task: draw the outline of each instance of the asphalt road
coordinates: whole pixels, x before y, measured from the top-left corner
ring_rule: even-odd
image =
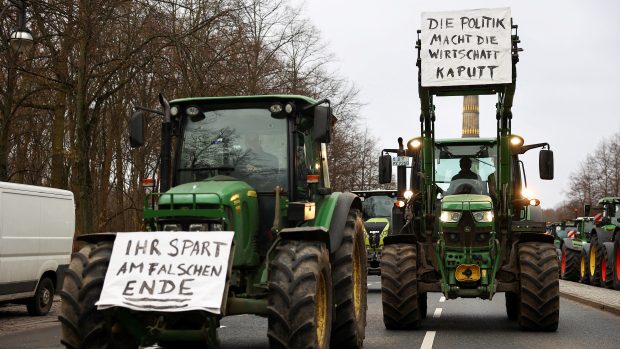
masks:
[[[482,347],[499,348],[548,348],[552,349],[587,348],[593,349],[620,348],[620,316],[606,312],[562,298],[559,330],[554,333],[543,333],[521,332],[516,323],[508,320],[505,314],[504,299],[503,294],[498,294],[493,301],[466,299],[443,301],[440,294],[430,294],[428,300],[428,314],[420,329],[413,331],[386,331],[383,325],[382,320],[380,285],[379,277],[369,277],[368,322],[366,333],[365,348],[387,348],[391,349],[406,348],[478,348]],[[222,349],[268,348],[267,333],[267,321],[263,318],[245,315],[227,318],[222,321],[222,327],[219,331]],[[43,327],[0,335],[0,349],[61,349],[59,342],[59,325],[47,324]],[[3,319],[0,312],[0,329],[3,325]]]

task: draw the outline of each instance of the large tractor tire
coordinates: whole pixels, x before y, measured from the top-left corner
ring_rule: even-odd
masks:
[[[330,337],[332,322],[332,277],[328,251],[324,243],[311,241],[283,241],[276,249],[276,255],[274,260],[270,265],[271,269],[269,274],[268,321],[268,336],[271,349],[298,349],[307,348],[328,349],[330,345]]]
[[[561,253],[561,279],[569,281],[579,281],[579,266],[580,254],[579,252],[569,248],[563,243]]]
[[[331,348],[361,348],[365,337],[367,302],[367,266],[365,240],[362,220],[357,210],[352,210],[349,214],[344,230],[342,243],[332,256],[333,302],[335,310],[335,318],[332,325],[331,340]]]
[[[113,242],[100,242],[96,244],[88,244],[78,252],[72,254],[71,262],[65,274],[63,286],[60,295],[62,300],[60,320],[62,332],[61,337],[61,343],[68,349],[120,349],[139,348],[134,339],[122,331],[112,331],[113,324],[106,320],[103,313],[97,310],[95,303],[99,300],[106,272],[109,264]]]
[[[613,286],[615,290],[620,290],[620,232],[616,232],[614,243],[614,247],[613,251],[614,261],[613,263],[614,267],[612,278],[613,282]]]
[[[518,322],[521,329],[532,331],[556,331],[559,323],[559,285],[556,256],[553,245],[540,242],[526,242],[519,245],[520,291],[519,297],[520,301],[518,316]]]
[[[590,285],[596,286],[600,286],[601,282],[601,266],[602,260],[601,255],[602,251],[597,236],[593,234],[591,237],[591,242],[588,261],[589,267],[589,279]]]
[[[417,246],[412,244],[400,243],[384,246],[381,258],[381,278],[383,313],[383,319],[385,328],[395,330],[414,329],[418,327],[421,319],[419,305],[417,285]]]
[[[505,295],[505,302],[507,315],[509,320],[517,320],[518,318],[520,303],[518,294],[513,292],[506,292]]]
[[[585,284],[589,284],[590,277],[589,274],[589,258],[588,253],[582,246],[582,249],[580,255],[580,277],[579,282]]]
[[[610,242],[604,242],[601,251],[601,282],[600,286],[604,288],[613,289],[613,281],[614,269],[615,265],[614,258],[613,244]]]

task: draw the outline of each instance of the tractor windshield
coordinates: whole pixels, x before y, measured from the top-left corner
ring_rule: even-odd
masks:
[[[387,196],[372,196],[365,198],[362,204],[362,209],[364,218],[391,217],[392,211],[394,204],[394,199],[386,195]]]
[[[437,144],[435,154],[435,178],[437,186],[443,191],[444,195],[465,194],[476,194],[495,195],[496,171],[496,160],[497,152],[494,144]]]
[[[230,176],[246,182],[260,192],[271,192],[277,184],[287,190],[287,169],[288,165],[287,148],[287,120],[271,118],[269,109],[255,108],[245,109],[229,109],[206,111],[200,117],[188,118],[184,120],[182,141],[180,145],[180,156],[177,163],[177,184],[198,181],[218,175]]]

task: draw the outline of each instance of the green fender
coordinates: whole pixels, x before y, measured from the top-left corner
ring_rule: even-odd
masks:
[[[349,192],[344,193],[336,192],[326,197],[321,205],[315,221],[315,225],[321,226],[329,230],[330,242],[329,247],[331,252],[335,252],[340,246],[342,241],[344,230],[348,215],[351,209],[357,209],[361,211],[362,206],[361,201],[358,196]]]

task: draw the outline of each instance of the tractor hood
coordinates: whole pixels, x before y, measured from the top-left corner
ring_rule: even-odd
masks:
[[[470,194],[459,194],[455,195],[451,195],[445,196],[442,200],[442,210],[457,211],[476,211],[491,210],[493,207],[492,199],[488,195]]]
[[[186,208],[191,208],[194,203],[197,205],[230,205],[241,196],[256,197],[256,191],[246,183],[235,178],[226,176],[215,176],[202,181],[182,184],[172,188],[159,198],[159,206],[166,205],[178,206]]]

